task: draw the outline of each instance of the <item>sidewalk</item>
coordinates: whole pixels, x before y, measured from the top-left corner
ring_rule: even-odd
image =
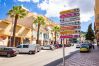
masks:
[[[80,53],[78,52],[67,59],[65,61],[65,66],[99,66],[99,49],[96,45],[94,50],[93,48],[91,51],[92,52],[86,53]],[[62,62],[59,64],[55,66],[63,66]]]

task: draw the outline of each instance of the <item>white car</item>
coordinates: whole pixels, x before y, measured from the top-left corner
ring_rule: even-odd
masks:
[[[77,43],[76,48],[80,48],[80,44],[78,44]]]
[[[45,45],[41,47],[41,49],[46,50],[54,50],[56,48],[52,45]]]
[[[24,53],[35,54],[35,53],[40,51],[41,49],[39,44],[21,44],[17,46],[17,49],[19,53]]]

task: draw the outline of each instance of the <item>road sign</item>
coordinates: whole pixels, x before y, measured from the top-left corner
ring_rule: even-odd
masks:
[[[80,29],[80,25],[76,26],[61,26],[60,29],[63,30],[68,30],[66,29],[70,30],[68,29],[72,30],[76,29]]]
[[[61,31],[60,34],[77,34],[81,32],[78,30],[70,30],[72,31],[69,30],[67,31]]]
[[[79,35],[62,35],[64,36],[60,36],[60,38],[77,38],[81,36]]]
[[[76,22],[65,22],[60,24],[60,26],[64,26],[75,25],[80,25],[80,22],[78,21]]]
[[[74,12],[79,12],[80,11],[79,8],[74,8],[76,9],[67,10],[60,12],[60,14],[64,14]]]
[[[62,35],[67,34],[67,35],[70,34],[68,35],[73,34],[78,34],[80,31],[80,21],[79,23],[80,19],[80,16],[79,9],[73,9],[69,10],[60,12],[60,24],[61,28],[60,33],[61,35],[64,34]],[[67,26],[67,27],[66,28],[66,26]]]
[[[70,22],[77,21],[78,20],[79,22],[80,18],[79,16],[75,16],[75,17],[63,18],[60,19],[61,23],[66,22]]]
[[[80,15],[79,12],[75,12],[73,13],[63,14],[59,17],[62,18],[66,18],[78,16]]]

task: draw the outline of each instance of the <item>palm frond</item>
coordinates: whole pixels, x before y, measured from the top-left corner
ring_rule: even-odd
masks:
[[[18,15],[19,18],[22,18],[27,15],[28,12],[20,6],[13,6],[13,7],[10,11],[9,9],[8,15],[10,15],[10,17],[15,17],[15,15]]]

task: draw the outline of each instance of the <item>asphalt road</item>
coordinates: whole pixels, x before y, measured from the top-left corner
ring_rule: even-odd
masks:
[[[62,48],[58,49],[53,50],[55,51],[47,50],[43,50],[33,55],[23,54],[18,54],[18,56],[9,58],[5,57],[0,57],[0,66],[45,66],[50,63],[63,57],[62,52]],[[75,51],[79,49],[74,48],[76,47],[74,46],[72,47],[66,47],[65,50],[65,56],[70,55],[70,53]]]

